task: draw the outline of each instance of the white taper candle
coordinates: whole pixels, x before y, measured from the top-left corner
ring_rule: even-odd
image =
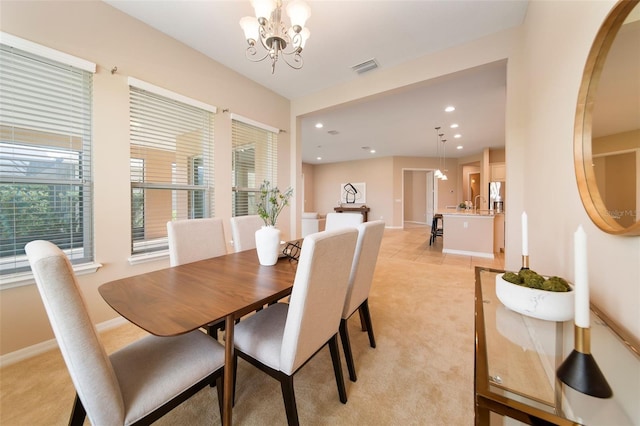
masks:
[[[526,212],[522,212],[522,255],[524,256],[528,256],[528,223],[527,216]]]
[[[574,273],[575,321],[575,325],[579,327],[586,328],[590,328],[589,286],[588,284],[587,261],[587,256],[586,233],[580,224],[574,235]]]

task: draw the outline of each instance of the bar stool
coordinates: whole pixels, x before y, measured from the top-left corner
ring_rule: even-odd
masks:
[[[429,241],[430,247],[435,241],[436,237],[440,236],[441,238],[443,235],[443,218],[442,214],[435,214],[433,217],[431,228],[430,243]]]

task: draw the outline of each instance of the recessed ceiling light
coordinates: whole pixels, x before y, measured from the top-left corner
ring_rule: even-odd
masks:
[[[320,161],[321,159],[322,161],[322,157],[316,157],[316,160]]]
[[[462,145],[458,145],[456,148],[456,149],[461,150],[463,149],[463,146]]]
[[[461,138],[461,134],[456,134],[455,133],[454,138]]]
[[[375,149],[371,149],[370,152],[372,154],[376,153],[376,150]]]
[[[323,128],[323,124],[321,123],[316,123],[315,125],[316,129],[317,127],[318,129]]]
[[[460,126],[456,123],[454,123],[450,125],[450,128],[455,129],[453,128],[457,128]]]
[[[455,107],[453,106],[447,106],[445,109],[446,112],[451,112],[455,110]]]

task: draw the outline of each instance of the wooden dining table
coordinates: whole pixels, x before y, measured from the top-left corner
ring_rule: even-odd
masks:
[[[236,319],[289,295],[293,286],[297,265],[297,261],[284,257],[272,266],[260,266],[255,249],[145,273],[108,282],[99,287],[99,292],[105,301],[124,318],[152,334],[159,336],[173,336],[187,333],[223,319],[225,320],[225,356],[223,412],[222,424],[232,425],[232,404],[234,341],[234,326]]]

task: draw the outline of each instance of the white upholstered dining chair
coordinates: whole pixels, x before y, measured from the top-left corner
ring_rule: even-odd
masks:
[[[380,246],[384,232],[385,224],[382,220],[362,223],[358,227],[358,238],[353,261],[340,327],[340,334],[350,378],[354,383],[357,379],[348,333],[347,320],[358,310],[362,324],[362,329],[368,332],[369,341],[372,348],[376,346],[370,313],[368,304],[368,300]]]
[[[87,415],[92,425],[116,425],[149,424],[158,419],[204,387],[216,384],[218,389],[219,408],[222,415],[222,377],[224,361],[224,347],[200,331],[172,337],[147,336],[111,354],[107,355],[89,315],[70,262],[64,253],[55,245],[46,241],[34,241],[26,244],[26,253],[51,325],[76,390],[76,397],[69,424],[81,425]]]
[[[363,222],[363,215],[359,213],[339,213],[334,212],[330,213],[327,213],[326,217],[325,226],[325,230],[330,231],[346,228],[354,228]]]
[[[240,216],[232,217],[230,220],[232,235],[233,245],[236,252],[243,251],[256,248],[255,237],[255,232],[265,225],[263,219],[258,215],[250,215],[246,216]]]
[[[330,232],[320,232],[307,236],[303,242],[292,292],[289,303],[276,303],[243,320],[234,328],[235,363],[239,356],[280,381],[288,423],[293,426],[299,424],[292,376],[325,345],[329,344],[340,401],[346,403],[347,399],[337,340],[340,319],[344,304],[357,236],[355,228]]]
[[[226,243],[224,233],[223,220],[220,218],[203,218],[199,219],[187,219],[167,222],[167,228],[170,262],[170,266],[177,266],[210,258],[221,256],[227,254]],[[224,328],[224,319],[207,325],[207,332],[212,336],[217,337],[217,330]]]
[[[167,227],[170,261],[170,266],[176,266],[223,255],[227,254],[223,223],[222,218],[202,218],[200,219],[186,219],[167,222]]]

